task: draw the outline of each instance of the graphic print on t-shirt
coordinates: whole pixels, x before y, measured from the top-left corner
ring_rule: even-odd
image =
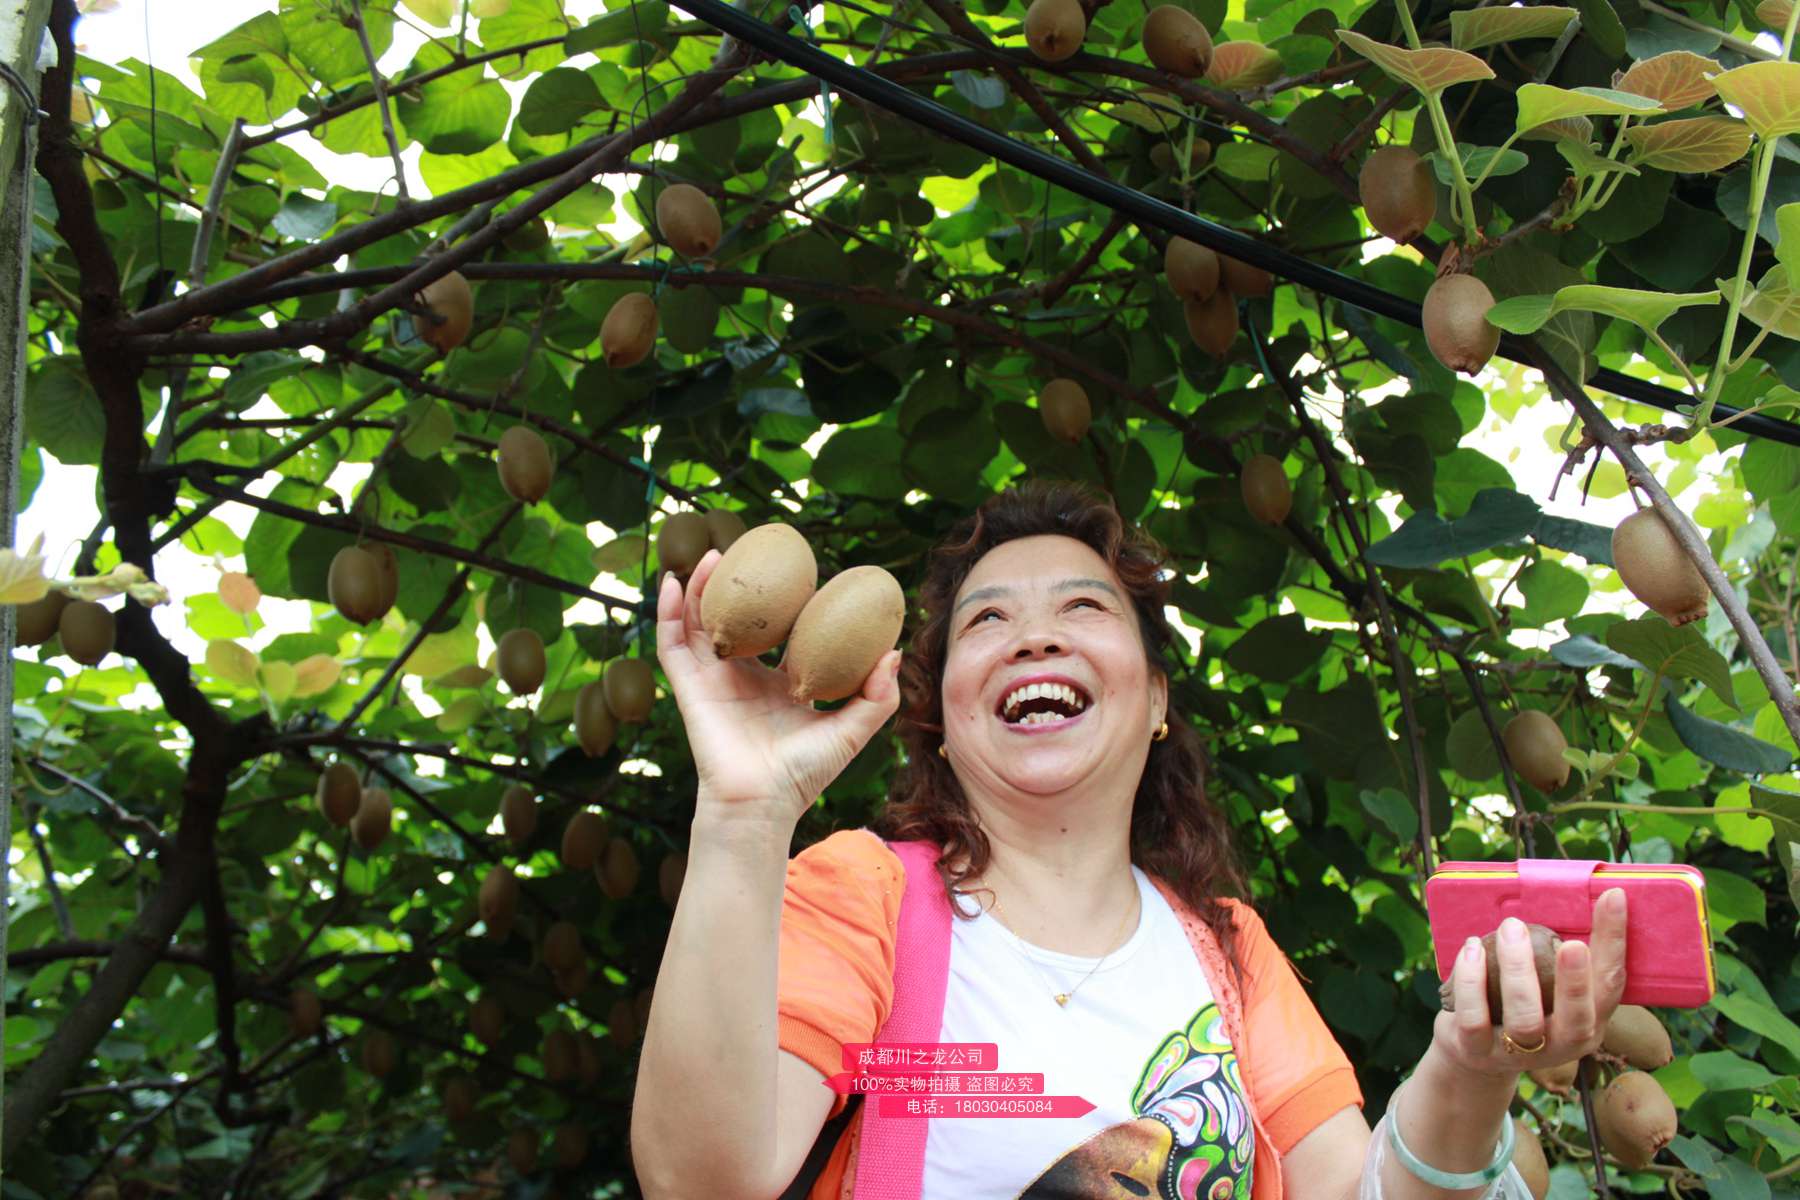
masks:
[[[1019,1193],[1018,1200],[1248,1200],[1251,1191],[1253,1134],[1238,1067],[1217,1003],[1208,1002],[1183,1029],[1169,1035],[1141,1072],[1130,1103],[1138,1118],[1106,1128],[1069,1150]]]

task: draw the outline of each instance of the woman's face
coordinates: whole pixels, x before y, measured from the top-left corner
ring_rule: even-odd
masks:
[[[1139,779],[1152,737],[1166,710],[1167,682],[1147,661],[1129,595],[1104,559],[1083,542],[1057,534],[1006,541],[983,556],[960,587],[950,620],[942,694],[946,744],[963,782],[980,790],[1051,795],[1096,780]]]

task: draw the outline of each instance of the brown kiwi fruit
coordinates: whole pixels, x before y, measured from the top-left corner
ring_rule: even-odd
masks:
[[[1260,298],[1269,296],[1273,289],[1273,276],[1266,270],[1226,255],[1220,255],[1221,277],[1220,288],[1230,291],[1234,296],[1249,298]]]
[[[542,686],[547,669],[544,644],[539,634],[529,628],[515,628],[501,636],[497,644],[497,662],[498,674],[515,695],[532,695]]]
[[[684,257],[691,259],[703,258],[712,253],[722,239],[722,219],[714,202],[707,194],[691,184],[677,183],[663,188],[657,197],[654,208],[658,229],[665,241]]]
[[[1622,582],[1637,599],[1677,627],[1705,616],[1710,591],[1699,569],[1681,547],[1663,515],[1651,507],[1631,513],[1613,531],[1611,542],[1614,564]]]
[[[643,361],[653,350],[659,324],[659,314],[654,300],[646,293],[637,292],[625,295],[612,305],[602,324],[601,339],[607,366],[614,369],[624,369]]]
[[[666,517],[659,527],[656,550],[659,564],[685,581],[700,560],[712,547],[712,533],[705,515],[695,512],[677,512]]]
[[[599,1080],[603,1069],[603,1059],[600,1052],[600,1043],[593,1035],[584,1031],[577,1035],[577,1075],[584,1086],[591,1086]]]
[[[616,722],[606,705],[604,685],[597,680],[583,685],[577,692],[573,719],[577,740],[586,756],[595,757],[605,754],[612,747],[616,732]]]
[[[798,615],[817,589],[817,561],[804,536],[792,526],[777,522],[754,527],[737,540],[714,567],[701,598],[701,620],[719,658],[761,655],[786,639]]]
[[[513,784],[508,787],[503,795],[500,807],[500,813],[506,836],[513,845],[520,846],[529,841],[536,829],[538,819],[536,798],[531,789],[519,784]]]
[[[1572,1094],[1575,1087],[1580,1064],[1578,1060],[1551,1067],[1531,1070],[1527,1072],[1530,1077],[1540,1088],[1564,1098]]]
[[[1220,256],[1210,248],[1178,236],[1173,236],[1168,241],[1164,255],[1164,273],[1166,282],[1175,295],[1184,300],[1199,302],[1208,300],[1219,287],[1221,275]]]
[[[96,666],[113,650],[116,640],[116,621],[113,613],[97,602],[85,600],[72,600],[63,608],[58,621],[58,631],[64,653],[84,666]]]
[[[572,970],[584,960],[585,952],[579,928],[573,923],[565,920],[553,923],[545,933],[541,950],[542,960],[553,970]]]
[[[506,1024],[506,1014],[504,1006],[496,997],[484,995],[478,998],[471,1007],[469,1021],[471,1033],[483,1044],[491,1046],[499,1042],[504,1035]]]
[[[1658,1018],[1645,1007],[1620,1004],[1608,1020],[1603,1036],[1602,1047],[1606,1052],[1624,1060],[1631,1066],[1641,1070],[1652,1071],[1668,1065],[1673,1059],[1672,1042],[1666,1029]]]
[[[599,861],[594,868],[596,879],[604,894],[615,900],[623,899],[635,890],[640,874],[638,859],[629,841],[621,837],[614,837],[607,842]]]
[[[796,703],[840,700],[858,693],[883,656],[896,646],[906,615],[905,595],[897,579],[878,565],[861,565],[842,571],[813,595],[798,617],[789,636],[784,666],[789,679],[789,697]]]
[[[1521,1119],[1514,1118],[1515,1140],[1511,1161],[1531,1193],[1534,1200],[1544,1200],[1549,1188],[1549,1165],[1541,1142],[1536,1132]]]
[[[515,499],[527,504],[535,504],[547,495],[555,474],[555,460],[546,441],[535,429],[525,425],[515,425],[506,430],[499,438],[496,459],[497,471],[504,490]]]
[[[601,681],[606,707],[616,721],[625,724],[639,724],[648,719],[654,700],[655,683],[653,670],[647,660],[634,658],[619,658],[608,665]]]
[[[466,1075],[458,1073],[448,1077],[443,1084],[442,1098],[446,1119],[453,1124],[464,1122],[474,1115],[479,1096],[475,1081]]]
[[[1034,54],[1044,62],[1061,62],[1081,49],[1087,29],[1087,18],[1078,0],[1033,0],[1027,10],[1024,25],[1027,42]]]
[[[719,550],[723,555],[747,530],[747,525],[739,514],[733,510],[716,508],[707,511],[704,515],[710,534],[712,548]]]
[[[1292,501],[1291,486],[1280,461],[1267,453],[1257,453],[1246,460],[1240,474],[1240,489],[1244,504],[1254,519],[1269,525],[1280,525],[1291,511]]]
[[[1448,369],[1472,375],[1478,373],[1496,352],[1502,331],[1487,321],[1486,315],[1496,302],[1487,285],[1473,275],[1454,274],[1439,277],[1427,292],[1422,305],[1422,325],[1431,353]]]
[[[605,849],[608,832],[606,822],[598,814],[584,810],[574,813],[565,826],[560,849],[561,862],[568,870],[587,870],[600,862]]]
[[[331,562],[328,575],[328,596],[335,609],[353,624],[366,625],[381,618],[388,609],[381,603],[387,591],[381,562],[360,546],[346,546],[338,551]]]
[[[1185,78],[1198,78],[1205,74],[1211,62],[1213,45],[1210,35],[1203,24],[1187,10],[1174,5],[1163,5],[1151,10],[1143,26],[1142,41],[1148,57],[1160,69]]]
[[[391,795],[387,789],[379,787],[362,788],[360,802],[350,824],[353,837],[361,848],[366,852],[375,850],[387,836],[391,829],[393,807]]]
[[[677,906],[679,895],[685,879],[688,858],[684,852],[676,851],[664,857],[659,867],[658,874],[658,888],[663,899],[672,909]]]
[[[1237,335],[1239,327],[1238,314],[1234,294],[1226,287],[1220,286],[1204,301],[1183,300],[1183,309],[1190,336],[1198,347],[1213,358],[1221,358],[1225,356]]]
[[[362,546],[363,551],[374,559],[378,567],[380,586],[377,597],[380,615],[385,615],[393,606],[397,599],[399,577],[397,557],[392,547],[385,542],[369,542]]]
[[[322,1027],[323,1009],[320,997],[313,991],[303,988],[296,988],[291,991],[289,1001],[289,1027],[297,1036],[308,1037],[315,1035]]]
[[[581,1165],[588,1153],[588,1133],[584,1127],[575,1123],[567,1122],[557,1126],[553,1135],[553,1151],[558,1168],[571,1170]]]
[[[391,1036],[383,1030],[373,1029],[363,1034],[360,1043],[360,1063],[367,1073],[378,1078],[383,1077],[390,1073],[397,1064],[397,1051]]]
[[[1642,1071],[1633,1070],[1619,1074],[1595,1100],[1595,1121],[1603,1146],[1623,1166],[1634,1171],[1648,1165],[1675,1135],[1678,1126],[1676,1110],[1670,1098],[1654,1077]]]
[[[355,770],[346,763],[334,761],[322,771],[316,784],[315,799],[320,812],[332,826],[342,827],[349,825],[359,810],[362,798],[361,782]]]
[[[1396,144],[1381,147],[1369,155],[1359,173],[1358,184],[1360,199],[1370,222],[1382,235],[1398,243],[1406,243],[1422,234],[1435,218],[1437,207],[1436,181],[1429,166],[1410,148]]]
[[[1038,407],[1043,425],[1052,437],[1069,444],[1079,443],[1086,435],[1091,422],[1091,406],[1088,395],[1078,382],[1064,378],[1058,378],[1046,383],[1039,395]]]
[[[573,1001],[587,989],[591,976],[589,963],[584,959],[580,965],[569,971],[552,971],[553,982],[559,995],[565,1000]]]
[[[615,1047],[621,1051],[627,1051],[635,1041],[638,1034],[635,1007],[631,999],[625,996],[621,996],[610,1006],[607,1017],[608,1034]]]
[[[473,298],[470,285],[459,272],[451,271],[428,284],[415,295],[416,302],[431,316],[413,315],[413,326],[416,336],[442,354],[446,354],[464,342],[472,325]]]
[[[546,1036],[541,1054],[545,1078],[552,1082],[560,1082],[574,1077],[578,1070],[579,1050],[576,1038],[570,1030],[558,1028],[553,1030]]]
[[[521,1128],[513,1131],[509,1136],[507,1146],[507,1158],[514,1171],[523,1177],[537,1171],[540,1139],[538,1134],[532,1130]]]
[[[478,910],[483,921],[488,925],[491,936],[503,938],[509,933],[516,914],[520,887],[518,879],[508,867],[497,864],[489,868],[479,889]]]
[[[1527,923],[1540,992],[1542,1012],[1547,1018],[1554,1011],[1554,987],[1557,953],[1562,941],[1561,937],[1546,926]],[[1488,1010],[1491,1023],[1498,1027],[1502,1022],[1504,1007],[1496,929],[1481,939],[1486,965]],[[1446,978],[1440,986],[1440,1000],[1445,1011],[1454,1011],[1454,998],[1451,979]]]
[[[1566,739],[1554,720],[1539,710],[1524,710],[1509,720],[1502,730],[1502,741],[1515,771],[1535,787],[1546,793],[1555,791],[1566,783],[1571,768],[1563,753],[1567,748]]]
[[[20,646],[34,646],[44,644],[57,634],[62,611],[71,603],[71,598],[63,592],[52,589],[39,599],[16,607],[17,631],[16,644]]]

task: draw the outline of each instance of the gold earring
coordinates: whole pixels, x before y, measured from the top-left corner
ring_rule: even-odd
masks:
[[[1167,721],[1163,721],[1159,726],[1158,730],[1153,734],[1153,741],[1162,741],[1167,737],[1169,729]]]
[[[940,744],[937,749],[939,756],[947,760],[948,758],[947,750],[945,744],[941,743]]]

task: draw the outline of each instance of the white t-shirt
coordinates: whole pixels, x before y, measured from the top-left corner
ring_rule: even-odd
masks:
[[[941,1042],[996,1042],[999,1073],[1042,1072],[1046,1096],[1079,1096],[1096,1107],[1083,1117],[933,1117],[928,1128],[922,1200],[1249,1200],[1253,1135],[1235,1055],[1191,944],[1167,902],[1142,870],[1132,867],[1142,902],[1138,926],[1126,943],[1101,960],[1070,956],[1029,945],[985,912],[971,920],[954,918]],[[1052,995],[1080,985],[1066,1007],[1058,1007]],[[960,900],[964,913],[980,907],[977,895]]]

